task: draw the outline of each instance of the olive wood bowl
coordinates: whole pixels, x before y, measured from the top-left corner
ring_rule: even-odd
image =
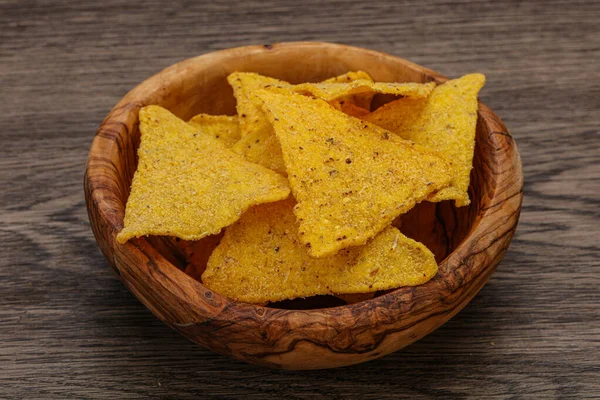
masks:
[[[519,154],[513,139],[500,119],[484,104],[479,104],[475,151],[470,190],[471,206],[455,208],[451,202],[423,203],[401,218],[404,233],[425,243],[435,254],[440,265],[438,274],[426,284],[384,292],[371,299],[350,304],[338,305],[327,296],[260,306],[234,301],[208,289],[182,271],[182,260],[169,238],[143,237],[119,245],[114,238],[123,226],[124,211],[137,161],[136,152],[139,144],[138,111],[144,105],[155,104],[163,106],[185,120],[198,113],[235,115],[235,100],[225,78],[233,71],[251,71],[296,83],[321,80],[353,70],[365,70],[377,81],[445,82],[447,77],[397,57],[370,50],[331,43],[298,42],[236,48],[210,53],[177,63],[138,85],[115,106],[100,126],[92,143],[85,175],[85,193],[90,222],[100,249],[127,288],[159,319],[189,339],[218,353],[263,366],[290,369],[322,369],[355,364],[378,358],[409,345],[442,325],[463,308],[489,279],[508,247],[516,228],[522,201],[523,178]]]

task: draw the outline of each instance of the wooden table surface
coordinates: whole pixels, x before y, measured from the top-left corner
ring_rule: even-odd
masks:
[[[244,399],[280,398],[301,399],[332,398],[386,399],[391,398],[600,398],[600,27],[600,1],[527,1],[399,2],[355,1],[245,1],[234,6],[223,0],[192,2],[133,2],[124,0],[59,2],[0,0],[0,399],[94,398],[99,399],[162,397]],[[94,132],[111,107],[134,85],[167,66],[185,58],[228,47],[296,40],[333,41],[365,47],[401,56],[452,77],[475,71],[487,74],[488,82],[479,97],[502,117],[519,145],[525,173],[525,196],[520,225],[512,245],[489,284],[448,324],[406,349],[370,363],[335,370],[299,372],[265,370],[222,357],[200,348],[164,326],[125,289],[102,257],[91,233],[85,208],[82,183],[86,157]]]

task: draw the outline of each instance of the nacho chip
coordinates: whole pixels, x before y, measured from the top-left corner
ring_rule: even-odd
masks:
[[[446,186],[451,180],[451,166],[439,153],[405,140],[384,129],[341,113],[323,101],[291,92],[285,93],[264,90],[256,93],[264,102],[264,107],[280,142],[292,190],[298,202],[295,212],[298,219],[301,239],[311,257],[327,257],[346,247],[364,244],[392,222],[399,215],[407,211],[429,194]]]
[[[282,175],[287,176],[279,142],[272,131],[262,130],[244,136],[232,147],[232,151],[242,156],[245,160],[261,165]]]
[[[287,180],[274,172],[246,161],[230,151],[216,139],[200,133],[193,127],[159,106],[142,107],[139,114],[141,141],[138,151],[139,161],[134,177],[125,212],[124,227],[116,239],[122,244],[131,238],[146,235],[176,236],[188,240],[196,240],[219,232],[222,228],[235,222],[247,208],[253,205],[285,199],[290,194]]]
[[[331,101],[351,95],[365,94],[366,93],[372,94],[379,93],[399,95],[406,97],[421,98],[428,97],[434,88],[436,83],[431,82],[426,84],[412,83],[392,83],[374,82],[362,79],[346,83],[327,82],[321,83],[305,83],[293,86],[294,91],[303,94],[310,94],[326,101]]]
[[[322,82],[325,83],[347,83],[352,82],[358,80],[367,80],[373,82],[372,77],[367,73],[363,71],[349,71],[347,73],[327,79]]]
[[[392,132],[400,134],[403,138],[408,139],[408,134],[402,132],[410,131],[410,127],[416,125],[421,118],[426,105],[428,98],[410,98],[406,97],[393,101],[384,105],[367,115],[361,117],[361,119],[372,123]]]
[[[430,97],[423,101],[405,98],[386,104],[369,115],[362,118],[392,131],[404,138],[438,151],[445,155],[453,164],[453,178],[450,186],[430,195],[429,201],[455,200],[455,205],[459,207],[470,204],[468,190],[473,159],[477,118],[477,96],[479,91],[485,83],[485,76],[481,74],[469,74],[461,78],[449,81],[435,88]]]
[[[273,133],[272,128],[260,106],[260,102],[253,93],[262,88],[291,87],[290,83],[254,73],[237,72],[228,75],[228,81],[233,88],[237,103],[237,108],[242,138],[231,148],[234,152],[241,155],[248,161],[259,164],[286,176],[287,174],[283,160],[279,143]],[[350,94],[331,100],[331,104],[341,111],[353,116],[359,117],[368,114],[368,110],[373,94],[372,92],[363,92],[356,94]],[[350,82],[359,79],[372,82],[371,76],[361,71],[349,73],[328,79],[323,83]]]
[[[188,121],[189,124],[201,130],[201,132],[209,135],[221,141],[226,147],[230,148],[239,140],[241,136],[239,124],[237,116],[214,115],[202,114],[198,114]]]
[[[309,257],[298,236],[296,222],[293,214],[294,200],[289,200],[253,207],[246,212],[239,221],[226,229],[224,237],[209,259],[207,270],[202,276],[203,284],[212,290],[237,300],[253,303],[262,303],[325,294],[343,294],[371,292],[403,286],[412,286],[425,283],[437,273],[437,265],[432,254],[425,246],[402,235],[396,228],[388,227],[365,245],[344,250],[332,257],[319,259]]]
[[[253,92],[259,89],[272,86],[291,86],[286,82],[254,73],[237,72],[229,75],[227,79],[233,89],[237,104],[237,109],[242,139],[231,148],[234,152],[243,156],[246,160],[260,165],[285,175],[285,169],[278,141],[275,137],[271,126]]]
[[[367,109],[357,106],[352,102],[348,100],[334,100],[329,102],[330,105],[336,109],[346,114],[354,117],[361,118],[370,113]]]
[[[264,114],[259,104],[257,104],[251,94],[254,91],[272,86],[289,86],[289,83],[273,78],[260,75],[261,74],[246,72],[236,72],[231,74],[227,77],[228,83],[232,86],[236,102],[236,107],[239,119],[240,128],[242,137],[246,136],[254,132],[269,131],[271,127]]]
[[[354,95],[346,96],[341,99],[333,100],[330,104],[336,108],[339,109],[349,115],[359,117],[362,112],[358,110],[364,110],[369,112],[374,93],[363,93]],[[354,72],[349,72],[323,81],[323,83],[347,83],[358,80],[367,80],[373,82],[373,80],[370,75],[362,71],[356,71]],[[339,108],[335,103],[339,102],[342,102]],[[356,106],[360,109],[355,109]]]

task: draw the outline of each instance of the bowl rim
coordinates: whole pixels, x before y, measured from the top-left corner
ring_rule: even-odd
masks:
[[[399,288],[375,298],[356,303],[328,308],[304,310],[279,309],[235,301],[210,290],[170,263],[142,237],[123,244],[117,243],[115,237],[122,227],[122,216],[116,206],[119,193],[106,179],[106,171],[117,167],[106,164],[106,159],[114,156],[123,145],[123,137],[130,134],[128,124],[137,119],[137,111],[144,103],[142,97],[156,90],[165,82],[204,62],[213,62],[217,59],[230,57],[234,54],[281,51],[292,48],[308,51],[324,48],[339,51],[353,51],[403,64],[422,73],[425,81],[445,82],[448,78],[433,71],[398,57],[368,49],[326,42],[289,42],[270,45],[245,46],[208,53],[176,63],[142,82],[122,98],[101,124],[91,145],[84,180],[86,202],[94,235],[103,253],[126,285],[156,316],[175,329],[182,330],[191,325],[217,321],[231,321],[234,317],[242,315],[261,326],[265,323],[287,324],[291,321],[310,321],[312,328],[316,331],[329,329],[333,319],[346,321],[354,330],[367,329],[373,322],[367,318],[359,318],[366,310],[387,309],[383,323],[392,324],[418,309],[435,311],[434,301],[456,303],[444,312],[447,317],[432,331],[459,311],[479,290],[482,284],[468,293],[466,301],[451,299],[459,289],[474,282],[487,281],[508,247],[517,225],[523,194],[523,180],[521,162],[514,140],[500,119],[483,103],[479,104],[478,123],[483,123],[489,132],[490,146],[501,151],[494,151],[494,168],[508,168],[491,183],[492,190],[486,194],[487,203],[483,204],[466,237],[440,264],[440,272],[430,281],[420,286]],[[171,298],[176,299],[182,309],[175,313],[153,304],[146,294],[132,284],[129,278],[134,275],[139,276],[150,274],[146,279],[155,280],[160,275],[161,285]],[[501,207],[508,216],[501,226],[503,230],[486,243],[471,242],[472,238],[488,237],[500,224],[497,210]],[[486,261],[488,265],[476,257],[493,245],[496,252],[494,259]],[[124,271],[123,264],[133,259],[140,269]],[[438,293],[437,297],[426,296],[427,292]],[[506,188],[517,188],[507,193]]]

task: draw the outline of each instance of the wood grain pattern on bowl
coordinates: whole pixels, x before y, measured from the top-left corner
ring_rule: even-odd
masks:
[[[475,152],[470,191],[472,205],[458,209],[448,202],[436,204],[424,203],[400,219],[402,229],[406,234],[424,242],[433,250],[440,263],[439,274],[422,286],[400,288],[354,304],[322,308],[300,309],[286,304],[264,307],[236,302],[209,290],[182,271],[181,257],[167,239],[139,238],[120,246],[114,238],[122,227],[125,205],[137,161],[136,151],[139,144],[138,109],[144,105],[159,104],[185,120],[197,113],[234,114],[236,104],[225,76],[234,71],[252,71],[292,82],[317,81],[352,70],[364,70],[380,81],[444,82],[446,78],[434,72],[399,58],[369,50],[330,43],[299,42],[237,48],[204,55],[175,64],[137,86],[120,101],[102,123],[92,143],[85,175],[85,194],[92,229],[102,252],[128,289],[161,320],[190,339],[219,353],[260,365],[279,368],[302,369],[328,368],[364,362],[400,349],[433,331],[462,309],[483,286],[494,271],[509,245],[516,227],[521,207],[523,183],[520,159],[513,139],[500,119],[484,103],[479,105]]]

